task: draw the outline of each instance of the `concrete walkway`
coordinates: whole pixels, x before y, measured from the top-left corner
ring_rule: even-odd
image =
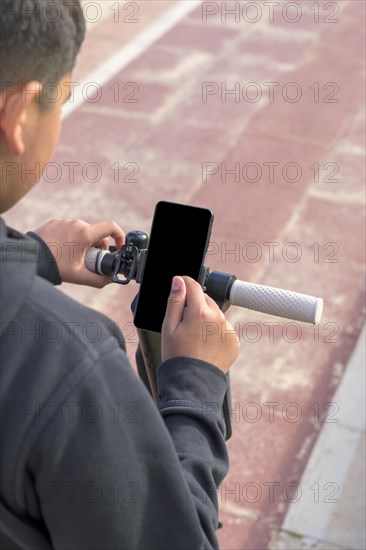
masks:
[[[345,375],[333,398],[339,409],[339,417],[337,422],[325,423],[303,474],[300,484],[304,489],[304,497],[290,505],[281,528],[270,547],[273,550],[290,550],[297,548],[324,550],[362,550],[366,549],[365,508],[366,487],[365,474],[365,412],[366,408],[365,391],[366,386],[365,369],[366,361],[365,352],[366,336],[364,327],[347,368]],[[330,471],[332,482],[328,481]]]

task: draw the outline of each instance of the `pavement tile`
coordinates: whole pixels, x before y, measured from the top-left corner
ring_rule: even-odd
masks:
[[[240,320],[236,317],[234,325],[240,335],[241,347],[241,355],[232,369],[233,407],[234,428],[240,431],[251,431],[251,416],[259,434],[262,429],[267,430],[267,436],[276,430],[283,431],[297,429],[303,422],[307,430],[311,423],[319,431],[319,424],[326,418],[331,419],[333,411],[326,411],[321,404],[330,401],[335,387],[339,382],[345,365],[339,352],[342,344],[340,333],[322,326],[314,335],[313,328],[305,324],[273,318],[263,321],[253,313],[251,317],[246,316]],[[273,409],[264,403],[278,403]],[[291,406],[285,407],[290,403],[297,403],[299,408]],[[263,470],[263,466],[254,463],[254,467]],[[319,408],[312,409],[315,402],[319,402]],[[249,403],[256,403],[257,405],[245,407]],[[266,442],[263,436],[264,447]]]
[[[140,170],[134,159],[124,154],[122,149],[120,156],[116,150],[107,156],[93,149],[83,148],[76,143],[68,142],[68,150],[60,150],[46,169],[43,180],[30,192],[24,201],[7,213],[7,220],[17,227],[21,215],[21,229],[26,230],[37,227],[54,217],[73,219],[84,219],[90,223],[97,222],[103,220],[114,219],[127,230],[136,229],[144,230],[137,212],[129,208],[128,197],[133,193],[136,197],[136,201],[143,202],[143,190],[140,184],[139,174]],[[152,209],[149,213],[150,221]]]
[[[226,155],[232,143],[229,132],[213,132],[209,129],[194,126],[176,118],[174,119],[170,118],[165,120],[152,129],[145,139],[141,140],[136,151],[143,150],[157,158],[165,159],[165,163],[173,163],[178,162],[185,165],[187,169],[192,165],[201,171],[202,163],[206,158],[212,158],[217,159],[219,163]]]
[[[309,198],[302,211],[300,220],[294,225],[289,230],[294,241],[301,242],[303,247],[311,247],[315,242],[319,242],[319,255],[316,248],[312,250],[314,263],[323,263],[324,268],[333,265],[334,270],[346,274],[351,262],[355,262],[361,265],[365,262],[365,252],[360,245],[365,237],[364,229],[365,211],[362,204],[347,204],[314,198]]]
[[[365,106],[362,106],[359,112],[350,121],[348,125],[342,130],[341,137],[339,144],[340,147],[351,148],[355,149],[359,151],[364,152],[366,144],[366,135],[365,120],[366,116],[365,111]]]
[[[217,129],[217,131],[228,130],[237,134],[243,131],[251,119],[265,103],[267,91],[264,87],[259,91],[252,85],[243,91],[245,84],[269,81],[273,80],[273,73],[277,74],[278,70],[268,66],[268,63],[260,59],[256,59],[254,63],[243,56],[238,56],[234,50],[206,60],[197,70],[192,72],[192,83],[191,87],[176,109],[174,114],[176,118],[211,128]]]
[[[191,25],[182,23],[170,31],[157,43],[161,46],[169,46],[184,49],[184,55],[187,55],[186,51],[197,50],[213,53],[218,53],[227,43],[237,38],[239,32],[234,29],[215,27],[214,31],[211,27],[206,27],[202,25]]]
[[[364,498],[365,476],[364,462],[365,446],[365,417],[363,413],[365,406],[365,391],[363,382],[364,376],[364,344],[365,330],[363,329],[348,365],[343,379],[335,394],[333,400],[340,406],[337,414],[339,422],[324,425],[306,468],[302,478],[302,484],[313,487],[313,480],[317,478],[317,499],[314,503],[314,495],[304,495],[303,501],[292,504],[282,526],[283,535],[287,533],[295,534],[303,540],[307,539],[313,543],[309,548],[325,549],[339,546],[346,549],[365,548],[365,511]],[[272,548],[288,548],[281,545]],[[326,485],[331,478],[331,483]]]
[[[272,85],[276,99],[262,110],[247,130],[247,134],[256,137],[262,136],[273,138],[280,136],[281,140],[292,141],[300,144],[328,149],[334,144],[336,137],[348,118],[353,113],[354,107],[360,105],[362,90],[358,83],[350,84],[344,84],[334,73],[326,75],[323,69],[317,74],[311,66],[300,73],[279,76]],[[323,99],[314,101],[314,94],[318,93],[319,89]],[[299,97],[299,103],[289,102],[287,98],[294,99]],[[338,103],[323,103],[334,99]]]
[[[330,405],[335,388],[341,378],[346,359],[339,352],[344,343],[340,343],[340,334],[333,336],[322,326],[318,335],[306,324],[282,320],[268,316],[262,321],[259,314],[238,310],[238,314],[231,317],[231,322],[240,336],[241,346],[240,356],[231,370],[233,402],[232,406],[233,438],[229,443],[229,452],[231,465],[222,496],[233,490],[226,498],[251,513],[251,517],[258,519],[269,519],[278,525],[292,499],[297,497],[290,493],[300,481],[302,471],[323,421],[330,422],[337,421],[339,409],[336,404]],[[250,484],[259,483],[256,494],[254,485],[251,493]],[[272,337],[270,338],[269,322],[272,323]],[[310,488],[300,488],[299,496],[302,490],[306,491]],[[270,493],[271,482],[273,488],[274,493]]]
[[[315,233],[319,238],[319,242],[333,242],[339,246],[339,254],[333,252],[330,246],[328,249],[328,254],[324,253],[324,261],[338,263],[334,261],[339,257],[340,269],[346,270],[347,264],[351,261],[357,262],[362,264],[365,260],[365,252],[360,244],[363,240],[365,236],[365,211],[362,204],[357,204],[331,203],[321,200],[318,201],[310,199],[307,208],[304,212],[304,224],[312,228],[311,231]],[[303,243],[307,242],[305,233]]]
[[[301,474],[323,422],[338,422],[339,407],[332,397],[335,386],[339,383],[342,367],[338,349],[334,344],[312,343],[302,324],[304,338],[292,345],[282,340],[269,344],[260,342],[252,346],[243,342],[241,357],[242,364],[238,373],[239,364],[232,369],[233,408],[233,438],[229,443],[230,471],[219,492],[219,498],[224,505],[233,507],[237,511],[255,520],[268,522],[272,525],[280,525],[290,503],[313,495],[311,486],[301,486]],[[254,542],[249,534],[248,543]],[[246,539],[243,548],[247,548]]]
[[[174,115],[177,118],[218,131],[230,131],[236,135],[243,131],[260,107],[260,103],[252,102],[236,101],[235,95],[230,94],[230,90],[235,90],[237,79],[227,79],[227,74],[223,77],[214,77],[210,75],[202,77],[194,83],[191,94],[186,97],[176,109]]]
[[[241,402],[255,401],[261,404],[275,397],[274,401],[285,404],[292,401],[304,404],[303,411],[307,410],[306,417],[312,417],[306,406],[315,396],[320,397],[333,390],[342,375],[342,356],[339,352],[346,342],[342,342],[343,335],[337,326],[322,324],[315,331],[312,325],[263,315],[238,309],[229,316],[239,338],[242,347],[241,354],[232,371],[234,401]],[[319,373],[319,364],[324,365]],[[235,419],[242,418],[235,413]]]
[[[347,550],[344,546],[337,545],[327,541],[320,541],[311,537],[306,536],[302,536],[296,533],[289,533],[289,532],[280,530],[276,537],[274,537],[269,546],[270,550],[337,550]]]
[[[244,52],[238,57],[234,51],[216,57],[206,71],[202,76],[202,81],[206,81],[227,82],[226,87],[229,89],[234,88],[233,83],[239,81],[242,89],[245,84],[252,82],[261,83],[274,81],[277,74],[281,74],[284,69],[279,63],[271,62],[264,56],[253,55],[250,51]],[[263,86],[263,95],[267,95],[267,90]],[[247,40],[249,41],[253,35],[248,35]],[[248,92],[248,96],[252,95]],[[252,93],[253,98],[255,93]]]
[[[215,221],[209,256],[211,264],[218,270],[237,273],[238,277],[245,278],[252,277],[260,267],[261,258],[265,259],[265,247],[263,243],[276,241],[304,194],[312,183],[312,171],[308,168],[317,160],[321,160],[322,153],[318,149],[302,147],[292,143],[283,143],[273,140],[248,138],[244,137],[225,159],[225,165],[221,164],[221,160],[211,156],[203,160],[202,174],[204,183],[192,199],[196,204],[205,204],[215,212]]]
[[[249,32],[254,27],[272,27],[292,34],[299,33],[307,34],[312,31],[322,30],[332,22],[336,21],[340,6],[330,7],[326,9],[326,0],[323,0],[311,10],[308,3],[301,0],[295,3],[291,2],[264,3],[243,1],[239,2],[206,2],[190,14],[188,21],[201,22],[208,26],[231,27],[244,33]]]
[[[258,523],[244,517],[236,516],[222,510],[218,516],[223,525],[217,532],[220,548],[222,550],[250,550],[262,550],[266,548],[272,534],[270,527],[263,523]]]
[[[304,421],[291,424],[280,423],[277,417],[273,424],[265,423],[235,427],[235,436],[237,440],[234,451],[230,451],[230,472],[221,485],[218,493],[220,502],[225,506],[237,510],[237,514],[245,515],[257,521],[264,521],[268,524],[280,525],[286,511],[291,502],[298,502],[304,494],[309,493],[310,488],[302,486],[300,481],[303,461],[307,459],[315,440],[315,434],[309,422],[307,427]],[[301,410],[299,404],[294,405],[289,403],[284,404],[285,412],[293,417]],[[291,448],[291,464],[283,459]],[[255,409],[253,404],[245,410],[250,414],[255,414]],[[305,444],[307,448],[305,454]]]
[[[359,486],[365,490],[365,434],[363,434],[353,461],[343,487],[340,497],[338,505],[328,527],[325,539],[332,542],[347,548],[351,548],[355,550],[363,550],[366,546],[365,515],[365,494],[360,491],[356,493],[355,488]]]
[[[274,25],[278,28],[286,30],[291,33],[298,32],[323,31],[328,26],[338,24],[340,17],[340,2],[334,2],[328,6],[325,0],[314,5],[303,1],[294,3],[290,2],[284,2],[273,11],[273,23],[270,25]]]
[[[246,21],[242,16],[243,1],[228,3],[227,7],[222,2],[205,2],[190,13],[187,19],[188,22],[198,25],[202,24],[205,27],[213,27],[218,26],[222,28],[229,28],[231,27],[242,32],[247,29],[249,29],[254,25],[250,21]],[[230,10],[232,10],[234,14],[230,15]],[[248,18],[250,20],[250,14]]]
[[[236,53],[240,55],[248,55],[255,56],[256,59],[263,57],[267,58],[267,64],[269,59],[283,64],[292,63],[299,61],[305,56],[308,46],[313,43],[312,37],[305,37],[302,39],[294,40],[287,35],[268,34],[267,29],[259,30],[258,28],[258,32],[246,35],[236,43]],[[289,42],[291,38],[291,47],[289,47]]]
[[[124,69],[123,74],[126,75],[132,75],[143,80],[155,79],[159,77],[159,73],[163,73],[166,75],[177,69],[177,65],[183,64],[185,60],[181,52],[161,48],[154,44],[153,46],[146,51]]]
[[[79,80],[83,79],[101,63],[116,52],[116,49],[128,44],[132,41],[164,12],[176,4],[176,0],[171,0],[169,3],[163,0],[151,0],[148,2],[130,3],[130,6],[114,2],[110,7],[110,16],[96,26],[89,29],[75,67],[75,79]],[[136,14],[136,8],[139,8]]]
[[[330,359],[342,369],[347,362],[363,324],[365,291],[364,284],[364,252],[358,243],[363,239],[362,233],[364,210],[362,205],[332,203],[312,198],[306,202],[294,223],[289,225],[283,234],[272,263],[267,266],[260,279],[261,284],[286,288],[322,297],[324,301],[324,312],[318,335],[320,342],[331,344],[332,351]],[[287,254],[283,254],[284,248],[282,243],[293,242],[302,255],[298,262],[289,262]],[[319,365],[326,359],[320,358]],[[299,269],[302,275],[299,279]]]
[[[242,351],[232,373],[234,418],[240,422],[234,422],[235,444],[229,442],[231,465],[226,488],[226,493],[234,489],[234,493],[227,497],[253,514],[257,512],[256,518],[268,518],[275,524],[279,525],[289,503],[283,494],[272,502],[261,503],[235,502],[237,482],[244,487],[251,482],[262,484],[276,481],[282,489],[288,483],[299,483],[303,466],[309,455],[322,420],[331,421],[337,420],[337,403],[333,403],[332,396],[353,349],[363,322],[362,299],[360,292],[364,275],[363,265],[348,261],[347,274],[336,264],[322,264],[309,258],[301,265],[301,279],[306,286],[297,289],[299,264],[287,264],[277,256],[275,260],[258,282],[311,293],[325,297],[325,322],[320,325],[319,332],[312,331],[308,325],[281,321],[275,327],[275,339],[270,341],[267,323],[271,321],[276,323],[280,320],[267,315],[262,323],[260,314],[238,310],[230,315],[232,324],[238,323],[242,341]],[[313,235],[310,220],[300,218],[284,237],[289,236],[291,240],[310,245]],[[292,344],[286,340],[296,338],[296,334],[284,330],[286,324],[300,327],[301,338]],[[323,211],[313,231],[328,227],[327,214]],[[281,414],[274,414],[273,422],[269,422],[268,402],[280,404],[274,409]],[[301,410],[301,419],[295,423],[288,422],[288,413],[292,414]],[[249,342],[254,337],[248,329],[249,324],[255,328],[254,340],[259,328],[260,340]],[[258,422],[248,422],[249,416],[257,412],[262,413]],[[329,308],[329,301],[333,298],[335,308]],[[303,231],[300,238],[295,227]],[[339,225],[342,232],[342,220],[340,216]],[[350,235],[351,229],[343,229]],[[309,206],[309,213],[315,209]],[[353,280],[352,289],[348,283]],[[344,307],[340,307],[342,297]],[[306,487],[300,490],[312,490]]]
[[[140,114],[151,116],[160,108],[164,106],[168,96],[171,92],[171,87],[157,83],[147,82],[139,80],[128,81],[124,76],[120,77],[117,75],[113,80],[108,83],[104,89],[107,93],[103,94],[98,101],[98,108],[109,108],[118,112],[123,111],[127,112],[129,115]]]
[[[319,167],[319,184],[314,186],[312,193],[325,199],[342,201],[346,204],[350,202],[364,203],[366,198],[364,184],[366,177],[365,169],[366,163],[365,154],[352,153],[346,150],[336,149],[332,155],[330,155],[328,161]],[[314,176],[318,168],[314,166]]]
[[[106,195],[111,194],[111,189],[117,189],[113,193],[115,202],[112,211],[116,209],[117,205],[116,200],[118,195],[118,204],[120,212],[124,213],[125,227],[130,229],[133,222],[133,229],[149,230],[155,205],[158,200],[170,200],[174,202],[189,202],[193,191],[200,181],[200,166],[188,165],[177,162],[171,162],[163,155],[153,150],[146,151],[142,149],[132,148],[127,150],[122,157],[123,163],[128,162],[135,163],[128,170],[125,164],[120,166],[120,179],[119,184],[114,182],[115,170],[106,169],[111,182]],[[138,170],[135,175],[132,175],[132,169],[135,164]],[[134,184],[133,179],[139,180]],[[135,227],[138,222],[139,226]]]
[[[104,155],[108,158],[118,154],[120,158],[116,159],[121,161],[123,157],[123,153],[143,135],[149,125],[147,121],[134,118],[113,112],[102,111],[96,104],[95,106],[89,105],[77,110],[72,117],[66,119],[63,123],[60,150],[65,152],[77,148],[78,151],[82,150],[95,151]]]
[[[286,88],[286,82],[283,89],[286,100],[275,102],[262,111],[248,130],[248,134],[253,135],[281,136],[281,139],[291,140],[306,144],[327,148],[332,144],[344,125],[363,101],[364,95],[364,82],[362,74],[362,60],[358,54],[364,43],[363,32],[356,33],[352,31],[362,13],[363,6],[358,6],[359,10],[352,11],[351,7],[344,10],[342,24],[334,26],[320,38],[315,57],[309,59],[306,65],[286,75],[287,83],[294,82],[298,88],[297,94],[294,87]],[[343,43],[347,40],[348,56],[343,56]],[[297,103],[291,103],[292,98],[302,97]],[[283,80],[279,79],[281,88]]]

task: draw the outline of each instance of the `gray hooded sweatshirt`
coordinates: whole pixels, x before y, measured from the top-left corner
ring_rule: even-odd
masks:
[[[226,376],[213,365],[186,357],[170,359],[158,367],[159,407],[155,405],[147,390],[130,366],[125,351],[123,337],[111,320],[71,299],[54,287],[61,282],[56,262],[44,241],[11,231],[0,218],[1,245],[0,254],[1,321],[0,326],[1,438],[0,545],[3,550],[192,550],[218,548],[216,533],[218,523],[217,488],[227,473],[228,463],[221,409],[227,386]]]

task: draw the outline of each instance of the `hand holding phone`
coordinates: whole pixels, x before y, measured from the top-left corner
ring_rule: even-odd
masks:
[[[204,208],[161,201],[156,206],[151,229],[146,262],[135,311],[134,321],[136,328],[160,333],[164,318],[173,277],[177,275],[186,275],[199,282],[210,237],[213,220],[213,215],[211,211]]]
[[[202,360],[214,365],[226,374],[239,354],[240,347],[239,340],[232,327],[218,306],[210,297],[203,293],[201,286],[190,277],[174,277],[172,290],[168,299],[166,314],[162,328],[162,361],[178,356],[187,356]]]
[[[145,266],[135,309],[134,322],[138,330],[141,351],[146,369],[146,383],[156,402],[159,402],[155,370],[164,359],[180,356],[190,357],[206,361],[214,365],[226,373],[239,353],[239,344],[233,330],[214,301],[202,292],[204,259],[210,239],[213,217],[212,212],[208,209],[161,201],[157,204],[153,220]],[[225,396],[222,410],[225,423],[225,438],[229,439],[231,435],[230,408],[230,383]],[[171,293],[172,281],[174,276],[181,276],[182,288],[176,293]],[[214,334],[203,333],[208,327],[214,328]],[[160,335],[164,321],[164,330]]]

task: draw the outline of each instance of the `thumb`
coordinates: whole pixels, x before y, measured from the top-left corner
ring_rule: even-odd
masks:
[[[186,297],[186,288],[184,280],[180,277],[177,276],[173,278],[171,291],[167,302],[167,306],[165,318],[165,324],[169,331],[174,332],[182,320],[185,307]]]

